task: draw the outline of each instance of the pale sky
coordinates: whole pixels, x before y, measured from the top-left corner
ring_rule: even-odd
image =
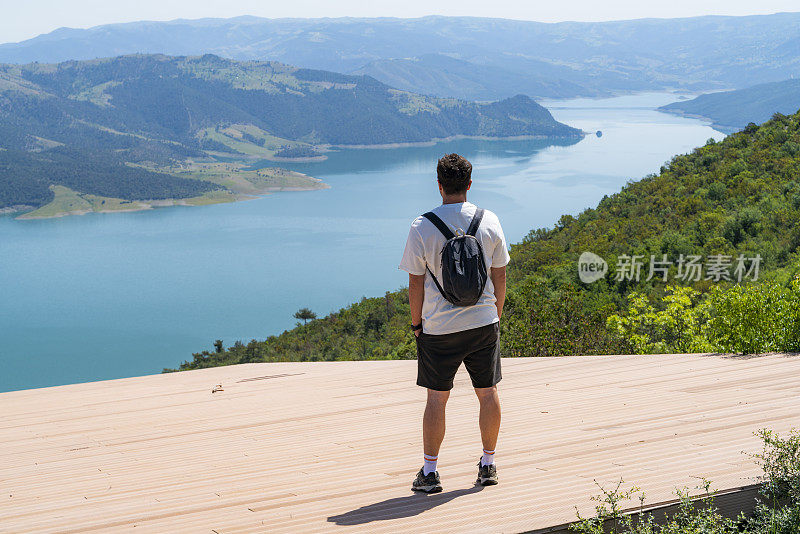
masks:
[[[110,23],[143,20],[170,20],[179,18],[228,17],[251,15],[266,17],[308,17],[373,16],[416,17],[434,14],[493,17],[550,22],[570,20],[585,21],[615,20],[650,17],[669,18],[712,14],[723,15],[765,14],[800,10],[800,2],[796,0],[672,0],[664,1],[638,0],[487,0],[282,0],[49,0],[1,0],[0,43],[21,41],[60,27],[84,28]]]

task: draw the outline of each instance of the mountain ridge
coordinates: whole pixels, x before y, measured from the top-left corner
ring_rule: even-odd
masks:
[[[450,56],[464,63],[448,75],[475,68],[468,82],[475,85],[475,92],[455,94],[445,86],[408,85],[403,88],[436,96],[456,96],[472,99],[512,97],[519,80],[530,86],[529,97],[593,96],[631,90],[668,89],[701,90],[747,87],[753,78],[774,82],[800,72],[800,59],[796,53],[800,39],[800,13],[781,13],[772,15],[691,17],[678,19],[638,19],[626,21],[547,23],[494,18],[430,16],[412,19],[388,18],[267,19],[255,17],[122,23],[85,29],[62,30],[20,42],[0,45],[0,62],[56,61],[143,52],[188,55],[211,53],[238,60],[274,60],[303,67],[353,73],[373,62],[415,58],[430,54]],[[484,80],[480,70],[495,66],[513,73],[517,82],[504,86],[495,80]],[[542,82],[541,71],[530,69],[544,62],[549,70],[547,80],[562,80],[563,87],[543,87],[540,95],[536,89]],[[433,77],[437,67],[422,71]],[[380,81],[392,84],[388,76]]]

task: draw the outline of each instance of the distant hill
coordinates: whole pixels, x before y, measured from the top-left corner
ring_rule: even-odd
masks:
[[[524,62],[516,60],[518,64],[501,67],[494,64],[486,65],[473,63],[441,54],[426,54],[416,58],[404,59],[382,59],[371,62],[354,72],[369,75],[397,88],[432,95],[445,95],[472,100],[489,100],[511,93],[519,93],[548,98],[560,98],[580,96],[603,96],[607,91],[580,84],[586,82],[580,75],[567,73],[563,69],[542,61],[528,60],[528,68],[521,68]],[[564,75],[573,79],[568,81]]]
[[[51,185],[58,184],[80,192],[131,200],[142,199],[185,198],[227,187],[219,179],[213,184],[185,178],[167,170],[188,160],[212,157],[274,159],[317,155],[315,145],[361,145],[420,142],[453,136],[529,136],[579,139],[583,132],[555,121],[547,110],[529,98],[521,95],[495,102],[481,104],[452,99],[427,97],[392,88],[368,76],[354,76],[293,67],[275,62],[239,62],[210,55],[199,57],[174,57],[159,55],[135,55],[105,59],[48,64],[0,65],[0,208],[21,204],[39,206],[52,199]]]
[[[765,82],[782,80],[800,74],[800,12],[741,17],[711,16],[676,19],[645,19],[624,21],[544,23],[501,19],[433,16],[414,19],[378,18],[270,19],[250,17],[113,24],[87,29],[61,29],[23,42],[0,45],[0,62],[18,63],[67,61],[136,53],[161,53],[173,55],[196,55],[208,53],[239,60],[271,60],[313,69],[369,74],[392,86],[430,95],[495,100],[521,94],[548,97],[590,96],[646,89],[677,88],[691,90],[742,88],[757,80]]]
[[[775,113],[792,114],[800,110],[800,79],[791,79],[783,81],[761,84],[743,89],[701,95],[691,100],[681,101],[663,106],[658,110],[671,113],[707,118],[711,120],[715,128],[728,134],[745,127],[750,122],[760,124],[766,121]]]

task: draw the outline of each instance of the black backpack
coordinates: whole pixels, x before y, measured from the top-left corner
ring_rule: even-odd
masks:
[[[477,303],[483,292],[487,279],[487,273],[483,251],[480,243],[475,236],[485,211],[479,208],[473,217],[466,234],[457,236],[449,228],[438,216],[430,211],[422,215],[436,226],[447,240],[441,251],[442,271],[442,285],[436,278],[430,268],[426,266],[438,289],[444,298],[456,306],[471,306]]]

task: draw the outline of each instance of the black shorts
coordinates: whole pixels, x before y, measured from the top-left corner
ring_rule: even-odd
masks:
[[[463,360],[474,388],[485,388],[494,386],[502,379],[499,349],[499,323],[495,322],[486,326],[443,335],[433,335],[422,333],[416,338],[417,345],[418,367],[417,385],[439,391],[448,391],[452,389],[454,377]]]

